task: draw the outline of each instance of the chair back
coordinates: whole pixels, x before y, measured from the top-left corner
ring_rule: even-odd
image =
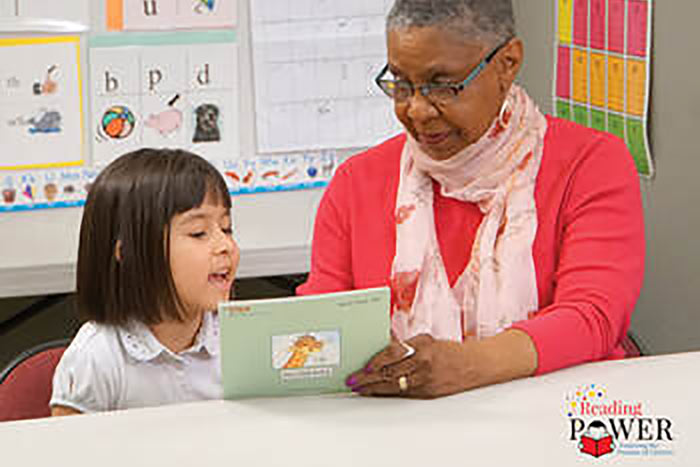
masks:
[[[639,357],[644,355],[644,353],[639,345],[636,340],[630,332],[622,340],[621,344],[626,354],[625,358],[632,358]]]
[[[7,421],[46,417],[50,416],[49,403],[52,391],[52,382],[54,371],[62,355],[69,343],[69,338],[40,344],[23,352],[10,362],[0,374],[0,421]]]

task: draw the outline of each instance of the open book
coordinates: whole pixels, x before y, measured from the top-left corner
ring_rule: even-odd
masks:
[[[347,391],[345,380],[350,374],[362,368],[371,357],[390,343],[390,293],[388,288],[379,288],[310,296],[225,302],[219,305],[219,317],[221,321],[221,351],[224,398],[229,399],[249,397],[303,395]]]

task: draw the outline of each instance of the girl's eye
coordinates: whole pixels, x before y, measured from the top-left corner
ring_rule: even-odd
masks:
[[[204,232],[194,232],[189,234],[189,236],[193,238],[202,238],[207,234]]]

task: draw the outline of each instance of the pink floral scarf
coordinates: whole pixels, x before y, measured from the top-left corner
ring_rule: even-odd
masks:
[[[535,183],[541,160],[544,137],[547,127],[546,119],[523,90],[514,84],[507,97],[506,109],[481,139],[446,161],[436,161],[423,152],[416,141],[409,136],[401,156],[400,177],[395,215],[397,232],[396,253],[392,267],[391,285],[393,294],[392,329],[397,338],[406,339],[425,332],[438,339],[458,341],[495,335],[517,321],[524,320],[538,308],[537,287],[532,248],[537,228],[537,216],[534,194]],[[471,259],[454,286],[450,287],[436,235],[433,205],[432,179],[440,184],[443,196],[477,204],[484,216],[473,243]]]

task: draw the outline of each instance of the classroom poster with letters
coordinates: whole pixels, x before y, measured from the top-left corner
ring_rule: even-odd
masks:
[[[222,161],[239,157],[237,44],[233,30],[216,32],[160,33],[155,35],[99,36],[91,39],[90,59],[92,81],[91,122],[94,163],[104,165],[119,155],[144,146],[188,149],[212,161]]]
[[[239,52],[237,4],[240,0],[101,0],[101,6],[87,0],[71,0],[70,5],[33,0],[0,0],[0,18],[11,26],[36,25],[27,15],[46,15],[50,28],[59,20],[103,25],[96,31],[64,40],[48,39],[48,32],[28,32],[4,38],[0,43],[0,139],[3,151],[0,155],[0,212],[83,206],[92,183],[103,167],[120,155],[143,146],[183,148],[203,155],[221,172],[232,195],[290,191],[326,187],[340,161],[336,150],[309,147],[272,154],[241,154],[241,130],[252,141],[254,124],[241,125],[240,92],[238,65]],[[301,117],[289,114],[290,122]]]
[[[55,36],[39,38],[10,38],[0,39],[0,140],[3,146],[0,156],[0,171],[72,166],[81,165],[85,159],[82,75],[80,53],[80,36]]]
[[[106,0],[106,13],[107,29],[112,31],[212,28],[234,27],[237,22],[237,0]]]
[[[625,140],[635,160],[638,171],[642,176],[653,177],[654,171],[648,136],[649,96],[651,74],[652,0],[556,0],[556,15],[554,102],[557,116],[574,121],[585,126],[612,133]]]
[[[384,27],[386,14],[394,1],[386,0],[341,2],[330,0],[252,0],[251,5],[258,152],[266,153],[335,148],[355,148],[371,146],[400,132],[401,128],[393,114],[392,103],[374,84],[374,78],[386,62]]]

